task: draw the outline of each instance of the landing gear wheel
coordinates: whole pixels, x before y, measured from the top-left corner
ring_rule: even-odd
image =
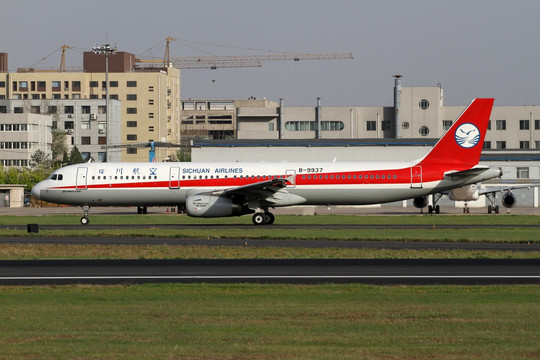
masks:
[[[428,213],[431,215],[433,212],[433,207],[434,206],[430,205],[428,207]]]
[[[269,212],[265,212],[264,215],[266,219],[266,224],[268,224],[269,225],[274,223],[275,219],[274,215],[273,214]]]
[[[488,214],[491,214],[493,210],[493,209],[492,205],[488,205],[487,212],[488,210]]]
[[[437,205],[435,207],[435,212],[436,214],[440,214],[440,207],[441,206]]]
[[[267,223],[267,218],[264,213],[255,213],[252,218],[252,222],[256,225],[263,225]]]
[[[495,213],[498,214],[499,214],[499,209],[500,211],[499,205],[496,205],[495,208]]]
[[[89,218],[85,216],[83,216],[80,220],[81,224],[84,225],[88,225],[89,223]]]

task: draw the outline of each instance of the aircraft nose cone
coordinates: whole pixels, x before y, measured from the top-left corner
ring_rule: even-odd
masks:
[[[40,193],[41,193],[42,184],[40,183],[38,183],[32,188],[31,193],[35,198],[39,200],[41,195]]]

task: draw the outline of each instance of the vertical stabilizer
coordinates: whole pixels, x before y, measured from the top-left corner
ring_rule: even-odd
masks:
[[[419,163],[419,165],[434,164],[442,165],[447,164],[451,166],[446,170],[461,170],[468,169],[478,164],[483,146],[484,140],[487,130],[494,99],[490,98],[484,99],[475,99],[471,103],[459,117],[433,148]]]

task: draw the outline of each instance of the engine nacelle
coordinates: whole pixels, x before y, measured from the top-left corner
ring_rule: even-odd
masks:
[[[186,211],[189,216],[196,217],[218,217],[239,216],[243,214],[241,205],[233,203],[232,199],[223,197],[208,195],[194,195],[186,197]]]
[[[455,201],[474,201],[479,199],[478,189],[476,184],[471,184],[473,185],[468,185],[458,188],[450,190],[448,196],[449,199]]]
[[[502,205],[507,208],[511,208],[517,205],[517,197],[512,193],[508,191],[502,195]]]
[[[428,202],[427,196],[422,196],[424,197],[418,197],[413,199],[413,205],[418,208],[423,208],[427,206]]]

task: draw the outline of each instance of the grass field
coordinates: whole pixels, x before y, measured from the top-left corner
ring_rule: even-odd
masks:
[[[539,217],[535,216],[400,216],[393,217],[378,216],[276,216],[276,224],[331,224],[331,228],[324,229],[316,228],[288,228],[282,229],[270,226],[247,226],[243,228],[218,229],[212,228],[211,224],[250,224],[250,217],[211,219],[197,219],[175,215],[153,215],[147,216],[125,215],[97,215],[92,218],[92,224],[100,225],[115,224],[151,224],[156,226],[143,229],[130,228],[114,229],[89,229],[82,226],[72,229],[59,231],[47,230],[40,231],[39,236],[75,237],[86,236],[140,236],[147,237],[228,238],[255,238],[349,240],[387,240],[424,241],[477,241],[522,242],[538,241],[538,229],[520,226],[539,223]],[[79,216],[63,216],[0,216],[0,225],[24,225],[29,223],[62,225],[79,225]],[[429,228],[415,229],[390,229],[382,227],[381,229],[350,229],[339,227],[347,224],[366,224],[429,225]],[[483,225],[485,227],[455,231],[451,229],[438,228],[438,225],[460,225],[472,224]],[[33,236],[24,230],[0,229],[0,236]],[[179,229],[159,227],[160,224],[194,224],[194,227]]]
[[[540,288],[536,286],[511,286],[465,287],[461,286],[389,287],[354,285],[329,285],[307,286],[281,285],[203,285],[184,285],[20,287],[0,287],[0,359],[279,359],[536,359],[540,357]]]

